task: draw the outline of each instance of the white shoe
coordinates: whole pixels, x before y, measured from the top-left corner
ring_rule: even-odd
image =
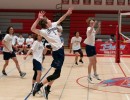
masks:
[[[102,80],[98,77],[100,76],[94,74],[93,77],[94,78],[98,80]]]
[[[92,79],[89,75],[87,78],[87,79],[89,83],[92,83]]]

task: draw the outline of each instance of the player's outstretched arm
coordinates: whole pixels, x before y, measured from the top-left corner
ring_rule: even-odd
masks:
[[[70,8],[68,10],[57,22],[59,24],[64,20],[65,20],[66,17],[72,14],[72,10],[74,9]]]
[[[38,17],[35,21],[31,27],[31,31],[34,33],[39,35],[40,33],[39,29],[36,28],[36,27],[41,19],[43,19],[43,17],[45,14],[44,10],[43,12],[42,10],[40,13],[39,11]]]

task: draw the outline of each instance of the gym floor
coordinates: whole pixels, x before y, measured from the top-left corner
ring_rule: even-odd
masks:
[[[49,100],[114,100],[112,99],[119,100],[130,100],[130,89],[129,91],[130,86],[130,82],[129,78],[130,74],[130,64],[129,60],[130,58],[129,56],[123,57],[121,57],[121,63],[119,64],[115,63],[115,59],[114,56],[110,56],[106,55],[100,56],[98,54],[97,59],[97,65],[99,77],[103,80],[99,81],[95,79],[94,78],[92,84],[88,83],[87,78],[87,72],[88,60],[86,56],[85,55],[83,59],[84,63],[83,64],[79,63],[79,65],[74,65],[74,56],[65,56],[65,59],[64,64],[62,70],[61,77],[55,81],[51,89],[51,91],[49,95]],[[24,77],[26,78],[21,79],[13,61],[11,59],[10,61],[6,71],[8,75],[9,76],[4,76],[0,73],[0,100],[24,100],[24,99],[29,93],[31,91],[32,85],[31,86],[33,73],[32,66],[32,58],[30,55],[25,62],[23,59],[23,55],[17,55],[18,60],[20,64],[22,70],[26,72],[28,74]],[[52,57],[47,55],[43,63],[44,70],[43,68],[42,76],[45,74],[50,67],[51,61],[52,61]],[[35,98],[31,95],[32,96],[29,96],[28,100],[45,100],[45,99],[42,94],[36,94]],[[4,63],[3,56],[4,55],[0,55],[0,65],[1,65],[0,69],[1,71]],[[47,76],[53,72],[53,69],[51,69]],[[66,50],[66,54],[69,54],[68,50]],[[106,82],[106,84],[101,84],[101,82]]]

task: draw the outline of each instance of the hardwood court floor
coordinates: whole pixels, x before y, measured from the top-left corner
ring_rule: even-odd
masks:
[[[88,84],[87,77],[87,70],[88,60],[86,56],[84,56],[84,64],[80,64],[77,66],[73,66],[74,60],[74,56],[66,56],[62,71],[61,76],[53,85],[51,89],[51,93],[49,95],[49,100],[115,100],[130,100],[130,88],[112,85],[113,86],[97,86],[97,84]],[[30,56],[25,62],[23,59],[23,55],[18,55],[18,60],[21,66],[21,69],[27,73],[27,74],[25,78],[21,79],[18,72],[15,67],[15,65],[11,59],[8,67],[6,71],[8,74],[7,78],[0,73],[0,100],[23,100],[27,96],[31,89],[31,82],[33,73],[32,68],[32,59]],[[130,59],[129,57],[125,58],[121,58],[121,62],[119,67],[119,65],[115,63],[115,61],[114,57],[109,57],[105,56],[107,57],[97,57],[97,62],[98,60],[97,66],[99,75],[102,80],[106,80],[114,78],[125,77],[125,76],[129,77],[130,75]],[[46,58],[43,64],[44,68],[45,68],[42,73],[43,76],[49,68],[52,60],[52,56],[46,56]],[[34,98],[32,95],[27,99],[30,100],[45,100],[43,96],[37,94]],[[4,61],[2,59],[2,55],[0,55],[0,65],[1,65],[0,70],[1,72],[3,65]],[[101,82],[94,79],[93,79],[93,83],[98,83]],[[50,75],[53,71],[53,68],[49,73]]]

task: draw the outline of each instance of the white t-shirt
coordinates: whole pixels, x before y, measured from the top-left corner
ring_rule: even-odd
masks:
[[[18,37],[17,36],[13,36],[12,43],[12,45],[15,45],[17,41]]]
[[[95,38],[96,32],[94,28],[93,27],[92,33],[87,32],[90,31],[91,27],[89,27],[88,26],[87,31],[86,33],[87,37],[84,42],[84,43],[88,45],[95,46]]]
[[[32,46],[34,40],[32,39],[34,38],[27,38],[26,40],[26,44]]]
[[[63,46],[63,42],[62,44],[61,42],[58,30],[57,29],[57,22],[54,22],[53,21],[52,26],[47,29],[42,29],[40,30],[40,34],[49,42],[51,46],[53,51],[55,51],[59,49]]]
[[[22,38],[19,37],[17,41],[18,45],[23,45],[25,40],[22,36]]]
[[[3,47],[3,50],[4,52],[10,52],[10,51],[13,51],[13,49],[12,49],[12,38],[14,37],[11,35],[10,34],[6,34],[3,40],[6,41],[5,44],[7,48]],[[7,49],[7,48],[9,48]],[[9,50],[8,49],[9,49]]]
[[[33,51],[33,59],[34,59],[40,62],[41,64],[42,62],[43,54],[43,50],[44,48],[43,43],[36,40],[36,42],[35,40],[31,48]]]
[[[73,36],[71,40],[72,46],[72,50],[76,50],[81,49],[81,45],[80,44],[82,40],[82,39],[83,38],[79,37],[78,38],[74,36],[74,38]]]

